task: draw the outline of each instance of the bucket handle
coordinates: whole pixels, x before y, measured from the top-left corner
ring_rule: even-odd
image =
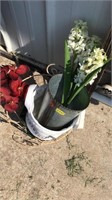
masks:
[[[46,72],[51,76],[57,74],[57,72],[56,68],[51,69],[51,71],[52,73],[49,72],[49,68],[52,66],[53,66],[57,65],[54,63],[49,64],[46,68]]]

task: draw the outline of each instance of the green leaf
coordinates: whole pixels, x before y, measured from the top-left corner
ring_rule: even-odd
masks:
[[[63,87],[62,102],[61,102],[63,105],[66,100],[70,91],[71,85],[72,71],[71,61],[70,58],[70,54],[66,41],[65,42],[65,56],[64,71],[63,78],[64,80]]]
[[[67,105],[67,107],[73,110],[84,110],[89,104],[90,100],[90,96],[89,95],[86,87],[84,87],[77,95],[69,105]]]
[[[83,88],[87,85],[90,81],[101,69],[102,68],[98,68],[92,72],[88,75],[87,75],[85,79],[80,85],[80,87],[76,87],[73,91],[69,98],[68,99],[68,103],[69,105],[72,101]]]
[[[95,70],[86,76],[85,80],[81,83],[80,87],[75,87],[71,94],[70,95],[67,101],[68,106],[69,105],[81,90],[86,86],[97,73],[100,72],[101,69],[105,68],[107,63],[109,63],[112,59],[112,58],[110,58],[106,61],[105,62],[103,66],[104,67],[100,67]]]

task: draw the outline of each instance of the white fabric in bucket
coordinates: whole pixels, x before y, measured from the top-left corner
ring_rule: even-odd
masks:
[[[38,85],[34,84],[33,84],[29,86],[27,94],[25,100],[25,105],[28,111],[26,115],[26,123],[28,128],[33,135],[38,138],[42,140],[50,140],[55,139],[67,132],[74,128],[76,129],[79,128],[83,128],[84,122],[85,111],[82,111],[79,116],[80,117],[77,117],[69,127],[62,129],[58,131],[51,130],[46,128],[39,123],[35,118],[33,114],[33,110],[37,108],[34,108],[34,96],[36,95],[38,97],[43,89],[45,89],[46,85],[44,85],[40,87]]]

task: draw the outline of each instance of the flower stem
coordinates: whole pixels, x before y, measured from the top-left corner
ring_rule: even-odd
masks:
[[[24,126],[24,125],[21,119],[17,113],[18,112],[14,111],[15,114],[22,125]]]
[[[33,77],[32,75],[22,80],[22,82],[23,82]]]
[[[37,75],[32,75],[28,77],[27,77],[21,81],[23,82],[27,80],[36,76],[40,76],[40,74],[35,74]],[[44,74],[43,73],[43,75],[44,75]],[[46,74],[45,73],[45,75],[46,75]]]

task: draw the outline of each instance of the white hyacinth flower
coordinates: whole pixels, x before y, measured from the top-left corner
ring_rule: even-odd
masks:
[[[89,36],[86,44],[86,50],[89,49],[91,49],[91,52],[95,47],[99,47],[101,44],[101,39],[97,36],[94,35],[90,37]]]
[[[82,55],[83,55],[81,60],[81,56],[79,58],[80,61],[83,61],[79,63],[79,69],[76,71],[78,72],[76,76],[75,74],[74,81],[77,85],[79,87],[80,85],[84,80],[86,76],[95,70],[102,67],[107,59],[106,52],[105,54],[104,49],[97,48],[93,48],[95,49],[90,53],[91,52],[87,52],[85,51]],[[97,78],[97,74],[90,80],[89,84],[93,84],[94,80]],[[101,70],[102,69],[98,70],[101,71]]]
[[[67,43],[72,57],[75,56],[74,64],[80,67],[78,67],[76,75],[74,77],[74,81],[79,88],[80,86],[80,85],[84,80],[86,76],[98,68],[101,68],[107,60],[107,58],[106,54],[103,49],[99,48],[101,44],[101,41],[99,37],[94,35],[90,37],[88,34],[87,22],[83,22],[82,20],[77,20],[79,21],[75,21],[75,25],[74,28],[71,29],[69,37]],[[91,80],[89,83],[92,84],[97,76],[97,73]]]
[[[74,76],[74,84],[75,82],[78,87],[79,87],[82,82],[84,81],[85,77],[86,76],[84,72],[79,69],[77,69],[77,75]]]
[[[80,20],[75,22],[75,27],[71,29],[70,34],[68,38],[68,41],[67,41],[69,49],[71,50],[69,51],[73,53],[75,51],[76,54],[78,54],[85,50],[86,43],[84,42],[86,41],[88,37],[87,24],[88,23],[81,21],[83,20]]]
[[[99,68],[103,66],[105,61],[107,60],[107,57],[104,51],[104,49],[96,48],[94,48],[93,52],[90,53],[89,57],[85,57],[85,60],[84,58],[82,63],[80,63],[80,70],[85,71],[86,74],[88,74],[95,70],[95,69]]]

